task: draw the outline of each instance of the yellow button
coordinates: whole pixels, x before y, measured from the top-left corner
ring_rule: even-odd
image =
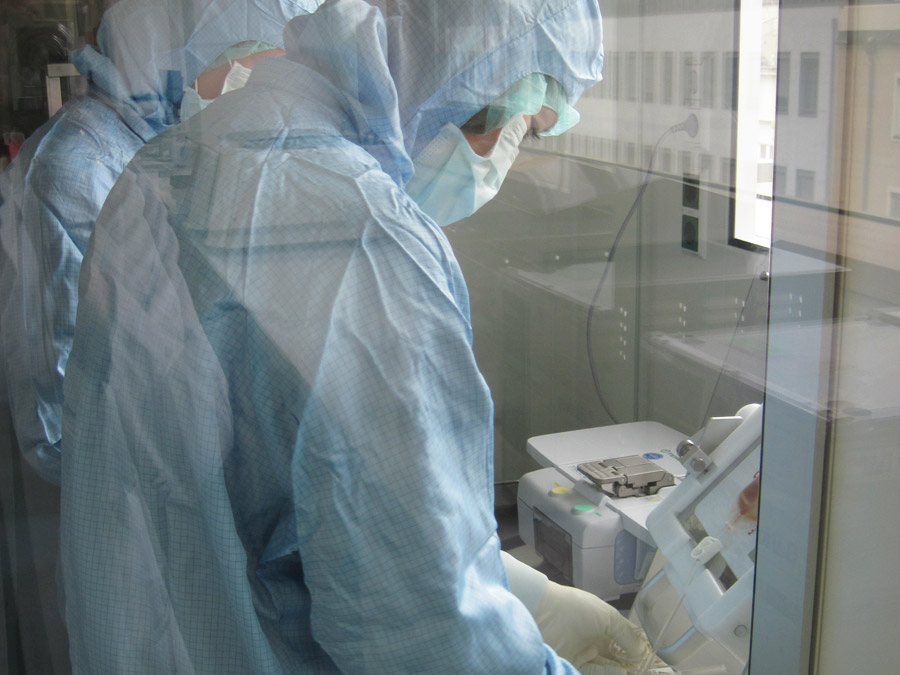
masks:
[[[569,494],[572,491],[568,488],[558,486],[551,489],[550,492],[550,496],[561,496]]]

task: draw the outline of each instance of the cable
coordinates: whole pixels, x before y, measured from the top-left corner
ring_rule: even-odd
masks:
[[[671,134],[684,130],[691,138],[695,137],[699,128],[699,123],[696,116],[692,113],[684,121],[669,128],[658,139],[652,151],[639,191],[618,230],[616,236],[608,254],[606,264],[593,297],[589,306],[586,328],[588,359],[595,391],[601,406],[614,424],[619,424],[618,420],[609,407],[603,397],[594,358],[591,336],[591,330],[596,304],[598,300],[623,234],[646,190],[652,170],[653,162],[661,142]]]
[[[734,345],[736,337],[740,329],[740,326],[743,321],[745,311],[750,302],[750,297],[757,279],[766,283],[769,279],[766,271],[756,275],[752,278],[747,292],[744,298],[734,331],[733,331],[721,366],[717,375],[715,384],[706,407],[701,421],[709,420],[711,408]],[[702,445],[702,437],[696,441],[700,445]],[[765,364],[763,364],[763,371],[765,368]]]

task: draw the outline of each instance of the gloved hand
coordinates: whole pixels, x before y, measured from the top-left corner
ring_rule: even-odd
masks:
[[[624,675],[628,667],[634,668],[640,664],[652,650],[642,630],[623,617],[616,609],[594,595],[582,590],[548,581],[537,610],[534,616],[544,640],[550,646],[563,658],[569,661],[585,675]]]
[[[625,675],[627,668],[636,669],[650,653],[651,648],[642,630],[627,620],[614,608],[591,593],[549,581],[545,575],[517,560],[505,552],[500,553],[507,575],[510,589],[525,605],[534,618],[546,644],[581,671],[582,675]]]

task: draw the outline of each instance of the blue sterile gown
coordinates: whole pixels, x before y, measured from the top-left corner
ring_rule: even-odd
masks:
[[[403,193],[415,156],[445,123],[461,124],[525,74],[542,71],[559,80],[573,101],[600,77],[601,21],[595,0],[493,0],[436,2],[335,0],[290,23],[284,37],[288,56],[258,64],[247,85],[142,148],[117,182],[99,218],[82,273],[76,334],[65,383],[63,475],[63,566],[74,667],[82,673],[508,673],[575,672],[544,645],[529,613],[507,589],[493,515],[491,399],[473,358],[467,291],[445,234]]]
[[[184,83],[190,83],[222,50],[241,40],[256,39],[280,46],[284,26],[291,17],[313,10],[318,3],[310,0],[122,0],[105,13],[98,32],[98,46],[75,51],[71,60],[90,84],[90,94],[72,100],[25,142],[15,161],[0,177],[0,361],[5,369],[9,402],[19,446],[30,464],[47,480],[59,483],[63,379],[74,330],[79,270],[97,215],[112,185],[139,147],[176,121]]]

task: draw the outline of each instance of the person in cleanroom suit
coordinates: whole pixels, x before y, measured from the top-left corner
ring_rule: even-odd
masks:
[[[211,62],[229,46],[250,39],[281,46],[283,28],[292,17],[315,9],[317,1],[303,0],[121,0],[103,15],[96,44],[73,52],[72,62],[89,83],[89,93],[69,101],[56,115],[27,140],[15,161],[0,177],[0,341],[15,432],[25,459],[48,481],[59,483],[62,385],[74,329],[79,271],[94,223],[112,185],[137,150],[159,132],[179,121],[183,92]]]
[[[4,601],[17,612],[18,638],[21,642],[21,667],[29,672],[62,673],[68,671],[68,648],[58,606],[56,576],[59,547],[59,487],[63,381],[74,329],[79,271],[97,215],[113,183],[140,146],[181,118],[182,91],[217,54],[232,44],[251,38],[281,44],[283,29],[289,19],[316,6],[307,0],[122,0],[104,13],[95,44],[73,52],[71,61],[88,82],[88,94],[71,99],[56,115],[28,138],[14,161],[0,176],[0,418],[4,440],[0,454],[0,509],[9,541],[16,543],[7,549],[12,592]],[[11,419],[13,435],[4,427]]]
[[[81,277],[77,326],[65,383],[63,475],[63,567],[74,668],[84,673],[574,673],[574,667],[543,642],[540,623],[552,634],[567,606],[585,624],[560,643],[586,673],[619,672],[643,658],[648,648],[640,632],[600,600],[571,600],[571,590],[505,573],[493,516],[492,401],[472,355],[468,292],[441,225],[469,213],[494,192],[527,130],[553,133],[584,89],[599,80],[602,58],[601,22],[596,0],[328,0],[313,14],[292,20],[285,31],[286,57],[260,61],[244,88],[211,102],[202,112],[143,147],[116,183],[99,218]],[[463,207],[447,210],[443,199],[462,200]]]

